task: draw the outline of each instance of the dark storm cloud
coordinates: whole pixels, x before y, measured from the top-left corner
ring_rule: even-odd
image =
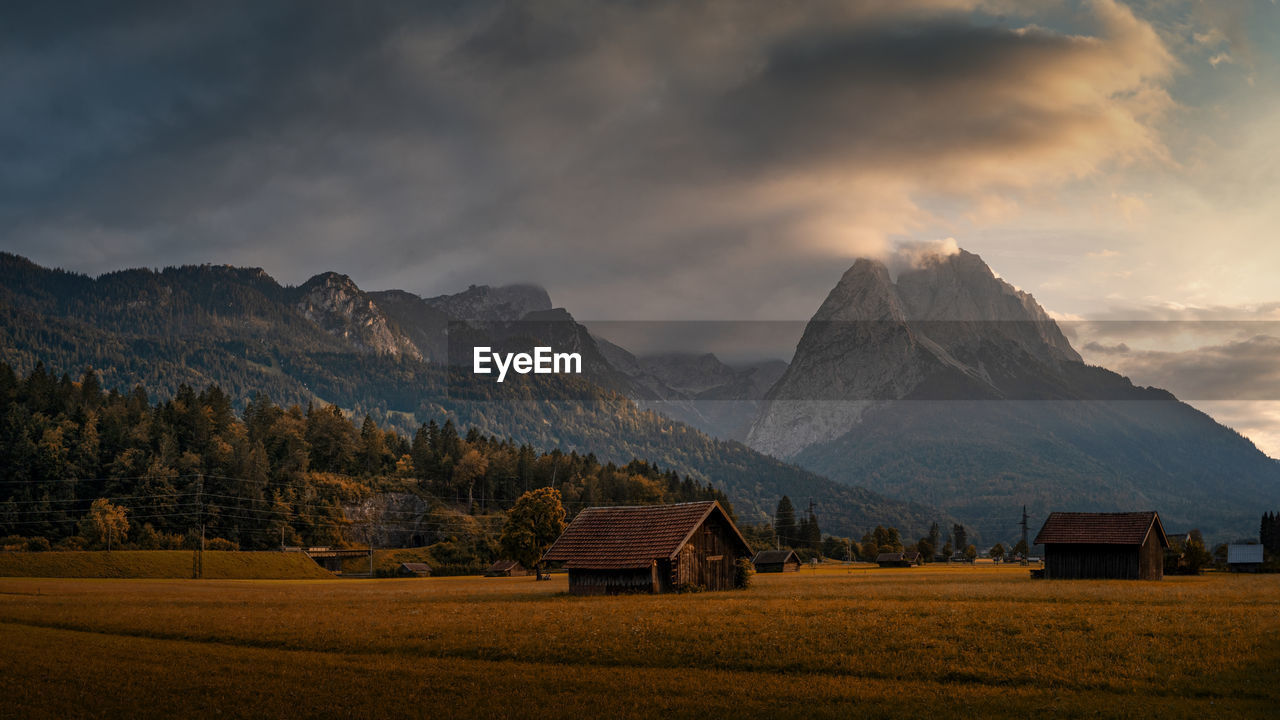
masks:
[[[1160,153],[1147,119],[1159,111],[1171,60],[1151,28],[1119,4],[1098,0],[1084,17],[1093,34],[1067,35],[992,17],[978,1],[918,0],[914,2],[822,3],[801,8],[770,3],[391,3],[145,4],[105,11],[96,3],[8,16],[0,88],[10,101],[0,117],[0,220],[8,228],[4,247],[43,262],[96,272],[127,265],[209,261],[256,265],[291,283],[328,268],[346,272],[366,286],[442,292],[472,282],[536,281],[581,316],[803,318],[853,255],[883,250],[885,241],[929,222],[919,200],[931,193],[978,193],[1081,176],[1112,160]]]

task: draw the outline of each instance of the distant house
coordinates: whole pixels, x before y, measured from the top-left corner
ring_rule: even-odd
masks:
[[[517,561],[511,560],[497,560],[485,570],[485,577],[503,577],[526,576],[530,574],[530,571]]]
[[[1170,546],[1157,512],[1145,512],[1097,513],[1054,512],[1049,515],[1033,543],[1045,546],[1044,577],[1048,579],[1137,579],[1158,580],[1163,577],[1164,550]]]
[[[923,559],[921,555],[918,551],[908,551],[903,553],[903,559],[911,565],[917,566],[923,564]]]
[[[736,587],[737,560],[751,557],[750,547],[722,507],[715,500],[667,505],[589,508],[579,513],[543,557],[544,562],[561,562],[568,571],[570,593],[577,595],[601,595],[668,592],[687,586],[711,590],[722,590]]]
[[[403,577],[427,577],[431,575],[431,570],[430,566],[424,563],[411,562],[409,563],[401,563],[397,570],[397,575]]]
[[[758,573],[765,573],[795,572],[799,570],[801,562],[797,554],[792,550],[767,550],[758,552],[752,559],[753,566]]]
[[[953,563],[965,563],[970,562],[968,557],[962,552],[956,552],[950,557],[949,561]]]
[[[1260,570],[1264,561],[1263,546],[1259,544],[1229,544],[1227,558],[1228,568],[1235,572],[1256,572]]]
[[[898,552],[894,553],[882,553],[878,554],[875,561],[882,568],[900,568],[910,567],[912,563],[904,557],[904,553]]]

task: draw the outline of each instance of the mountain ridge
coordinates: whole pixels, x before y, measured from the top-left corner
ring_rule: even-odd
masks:
[[[1244,437],[1160,389],[1139,387],[1110,370],[1086,364],[1034,297],[997,277],[977,255],[962,251],[930,258],[892,278],[884,263],[858,259],[833,288],[806,327],[789,368],[769,392],[747,438],[751,446],[844,482],[855,482],[896,497],[919,499],[970,520],[987,536],[1009,537],[1009,527],[1000,519],[1025,503],[1037,514],[1057,509],[1088,510],[1158,509],[1167,514],[1170,525],[1201,528],[1222,538],[1247,531],[1254,522],[1253,502],[1280,502],[1280,467]]]

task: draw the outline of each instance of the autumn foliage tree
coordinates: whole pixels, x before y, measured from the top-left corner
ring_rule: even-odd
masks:
[[[87,514],[79,522],[78,527],[80,534],[90,546],[104,547],[109,550],[127,539],[129,525],[126,516],[126,509],[114,504],[103,498],[94,500]]]
[[[535,570],[535,577],[541,578],[541,559],[545,552],[564,530],[566,514],[562,504],[560,492],[556,488],[545,487],[526,492],[518,499],[509,513],[500,538],[500,543],[505,554],[525,566]]]

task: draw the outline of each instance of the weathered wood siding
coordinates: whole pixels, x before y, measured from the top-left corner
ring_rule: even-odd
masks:
[[[1149,534],[1143,545],[1050,544],[1045,546],[1045,577],[1051,579],[1133,579],[1160,580],[1163,576],[1163,550],[1155,532]]]
[[[1154,529],[1148,535],[1141,549],[1139,579],[1148,580],[1159,580],[1163,579],[1164,555],[1164,549]]]
[[[671,582],[674,587],[695,586],[708,590],[725,590],[733,588],[737,561],[741,556],[737,551],[737,544],[732,541],[730,528],[714,513],[694,532],[673,563]]]
[[[615,570],[569,569],[570,592],[574,595],[611,595],[633,593],[647,593],[659,591],[659,578],[656,566],[652,568]]]
[[[794,572],[800,570],[800,563],[795,561],[783,563],[757,563],[755,566],[756,571],[762,573]]]

